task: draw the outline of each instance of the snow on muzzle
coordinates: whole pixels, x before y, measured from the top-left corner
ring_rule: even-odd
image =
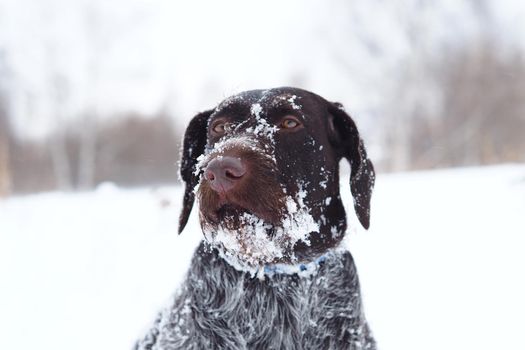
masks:
[[[257,140],[248,136],[237,136],[222,140],[215,145],[199,159],[198,170],[201,175],[197,193],[202,224],[215,225],[229,217],[228,224],[239,226],[234,222],[243,213],[254,214],[264,220],[274,224],[279,222],[285,207],[285,192],[280,182],[275,160],[267,150],[268,146]]]
[[[319,231],[319,226],[310,214],[310,209],[302,202],[305,194],[300,183],[298,193],[291,195],[280,181],[281,177],[273,154],[270,150],[272,146],[248,136],[239,136],[226,139],[218,143],[199,160],[200,182],[197,191],[200,221],[206,238],[209,242],[218,247],[220,252],[235,266],[245,271],[260,267],[265,264],[294,261],[293,247],[299,240],[309,245],[309,233]],[[214,185],[217,180],[217,166],[223,172],[222,176],[231,179],[221,180],[225,183],[229,180],[235,184],[227,188]]]

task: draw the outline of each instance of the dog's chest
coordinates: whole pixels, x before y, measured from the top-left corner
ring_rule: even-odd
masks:
[[[185,339],[184,346],[188,348],[267,349],[290,349],[353,348],[351,344],[358,348],[368,343],[368,328],[362,317],[359,287],[352,259],[349,253],[343,254],[336,260],[324,262],[317,272],[307,277],[300,277],[296,275],[277,275],[261,280],[235,270],[215,254],[198,250],[189,273],[186,286],[179,298],[171,319],[172,330],[177,334],[167,337],[173,339]]]

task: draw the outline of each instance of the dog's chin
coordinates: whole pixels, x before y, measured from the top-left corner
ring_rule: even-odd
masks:
[[[206,240],[219,251],[222,257],[226,259],[231,265],[240,270],[253,272],[265,265],[279,263],[296,263],[297,259],[294,252],[295,245],[300,242],[310,245],[310,233],[319,231],[319,227],[310,214],[308,208],[293,206],[293,200],[289,198],[288,209],[278,216],[277,220],[270,221],[265,219],[262,214],[234,204],[225,204],[219,207],[211,216],[209,212],[203,212],[201,207],[200,218],[201,224]]]
[[[288,244],[284,244],[283,240],[275,237],[275,233],[278,228],[276,225],[266,222],[265,220],[245,209],[229,205],[221,207],[216,216],[221,219],[217,222],[204,221],[201,215],[201,224],[206,240],[219,251],[220,255],[224,258],[232,265],[239,270],[249,271],[253,272],[263,265],[289,260],[292,247]]]
[[[228,203],[223,205],[216,210],[214,215],[219,222],[232,221],[236,218],[243,216],[244,214],[255,215],[250,210],[244,207],[232,203]]]
[[[273,225],[278,225],[282,220],[283,204],[283,200],[276,200],[275,203],[261,203],[242,195],[234,193],[226,196],[220,196],[213,192],[207,189],[204,191],[199,192],[199,202],[201,221],[205,221],[209,225],[215,226],[226,225],[231,229],[242,229],[243,222],[238,221],[241,217],[254,216],[261,219],[266,223]]]
[[[227,230],[234,234],[240,235],[245,231],[250,232],[261,231],[263,227],[267,235],[271,237],[274,231],[274,227],[279,225],[281,221],[279,216],[271,211],[261,212],[256,212],[250,209],[234,203],[227,203],[220,206],[218,209],[205,211],[201,210],[201,225],[209,230],[219,231],[220,230]]]

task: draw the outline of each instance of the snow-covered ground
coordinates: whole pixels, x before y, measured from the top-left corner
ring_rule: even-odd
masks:
[[[525,300],[525,165],[504,166],[386,175],[379,175],[373,200],[372,227],[368,233],[359,228],[354,216],[347,243],[358,264],[367,314],[381,349],[417,350],[426,349],[525,349]],[[0,203],[0,349],[128,349],[150,324],[156,313],[168,300],[183,277],[193,250],[201,236],[194,214],[189,226],[180,237],[175,233],[182,190],[178,187],[153,190],[120,190],[106,184],[93,193],[69,194],[53,193],[13,198]],[[344,195],[350,204],[349,193],[345,178]]]

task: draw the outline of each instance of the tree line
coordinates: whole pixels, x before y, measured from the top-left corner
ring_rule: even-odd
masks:
[[[130,114],[120,115],[103,122],[98,122],[90,127],[89,135],[90,141],[86,143],[85,126],[86,120],[79,119],[62,126],[42,139],[30,139],[16,135],[9,127],[4,116],[0,140],[0,188],[5,196],[8,192],[24,193],[59,190],[65,191],[78,190],[89,190],[104,182],[111,182],[119,186],[139,186],[177,183],[178,179],[179,146],[181,135],[175,127],[171,117],[165,114],[160,113],[153,116]]]
[[[525,162],[525,60],[522,52],[517,50],[508,53],[492,41],[484,40],[468,46],[451,49],[440,57],[433,56],[413,64],[421,66],[417,75],[406,73],[401,75],[394,87],[393,98],[384,106],[384,113],[391,116],[385,120],[386,131],[383,141],[386,149],[392,150],[383,161],[383,169],[388,170],[407,170],[495,164],[505,162]]]
[[[385,86],[375,86],[382,96],[375,109],[374,137],[364,138],[381,151],[374,161],[379,171],[399,171],[493,164],[507,162],[525,162],[525,60],[522,48],[503,46],[496,35],[487,32],[468,42],[444,45],[440,51],[425,46],[424,21],[405,24],[412,52],[394,68]],[[177,163],[179,159],[179,148],[184,126],[178,126],[167,112],[160,112],[155,115],[141,115],[137,113],[123,113],[112,118],[100,118],[95,108],[87,109],[83,115],[70,118],[64,117],[65,87],[58,75],[52,84],[57,127],[43,139],[30,139],[14,132],[10,118],[8,72],[5,61],[0,54],[0,197],[10,193],[24,193],[55,190],[81,190],[94,188],[100,183],[109,181],[121,186],[137,186],[178,182]],[[351,52],[338,55],[338,61],[352,60]],[[480,14],[480,24],[486,23],[488,19]],[[304,81],[308,80],[308,72],[303,70]]]

